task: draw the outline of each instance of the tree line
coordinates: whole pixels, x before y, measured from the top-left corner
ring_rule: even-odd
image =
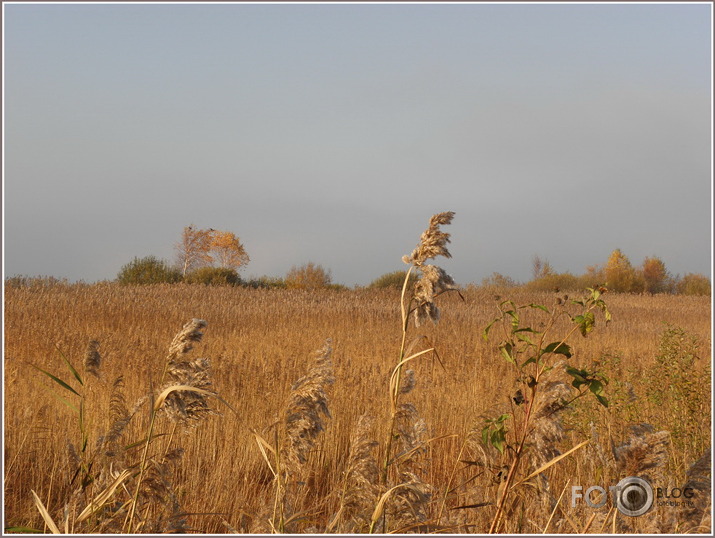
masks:
[[[656,256],[647,256],[639,266],[634,266],[626,255],[619,249],[615,249],[603,265],[587,266],[584,274],[578,275],[568,272],[556,272],[548,261],[535,254],[532,259],[532,279],[525,283],[519,283],[510,278],[499,273],[494,273],[489,277],[482,280],[482,286],[501,287],[509,287],[522,286],[533,291],[564,290],[576,290],[599,286],[604,286],[611,291],[625,293],[647,293],[651,294],[662,293],[692,295],[711,295],[711,282],[708,276],[696,273],[687,273],[683,276],[671,274],[662,259]]]
[[[181,282],[214,285],[241,285],[253,287],[310,289],[315,288],[346,289],[343,285],[333,283],[330,270],[312,262],[291,268],[284,277],[264,276],[247,280],[241,278],[239,273],[251,260],[244,246],[234,233],[211,228],[203,229],[190,225],[184,228],[180,239],[174,246],[176,256],[173,264],[152,256],[134,259],[120,270],[116,281],[126,284],[176,283]],[[531,266],[531,280],[522,284],[498,272],[482,280],[481,285],[487,287],[513,287],[520,286],[533,291],[574,290],[604,286],[612,291],[627,293],[664,293],[694,295],[711,295],[711,281],[706,275],[691,273],[683,275],[671,275],[662,259],[656,256],[646,257],[639,266],[634,266],[620,249],[615,249],[603,265],[588,266],[582,275],[555,271],[549,261],[537,255],[533,256]],[[393,271],[377,277],[366,287],[373,288],[392,288],[401,287],[405,277],[405,271]]]

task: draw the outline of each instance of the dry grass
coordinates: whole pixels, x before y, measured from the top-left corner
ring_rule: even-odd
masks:
[[[330,337],[333,385],[329,389],[329,416],[321,415],[321,429],[293,459],[302,466],[299,509],[306,511],[291,530],[367,530],[381,491],[375,484],[376,462],[383,462],[384,448],[373,441],[386,439],[391,414],[388,384],[400,347],[401,327],[399,291],[272,290],[175,285],[125,287],[108,284],[5,288],[5,526],[45,529],[32,490],[56,519],[75,490],[72,447],[82,438],[74,414],[52,395],[63,395],[58,386],[30,365],[67,377],[67,367],[58,349],[76,366],[85,362],[92,375],[86,398],[87,429],[96,437],[111,430],[133,404],[159,383],[167,347],[188,318],[204,318],[209,324],[196,351],[212,360],[211,388],[233,406],[235,414],[222,407],[189,431],[177,430],[173,443],[183,448],[183,457],[169,470],[169,457],[153,478],[159,483],[171,469],[171,489],[186,528],[208,533],[247,532],[266,526],[261,514],[274,503],[273,477],[252,434],[280,421],[295,382],[312,371],[315,351]],[[437,348],[446,368],[428,355],[410,363],[416,387],[403,397],[419,414],[410,437],[430,440],[401,464],[400,472],[412,480],[384,511],[403,524],[412,517],[417,531],[487,532],[494,504],[457,510],[452,508],[492,502],[497,497],[499,457],[471,452],[465,437],[480,424],[479,417],[509,405],[516,386],[506,362],[500,358],[493,342],[483,342],[481,331],[497,314],[493,293],[476,288],[438,298],[441,322],[417,328]],[[654,425],[654,436],[673,423],[672,411],[645,398],[647,380],[659,376],[655,360],[663,331],[670,325],[679,326],[700,342],[699,364],[710,360],[710,299],[705,297],[606,295],[614,320],[607,328],[599,324],[589,338],[573,338],[573,366],[586,365],[607,355],[620,357],[620,362],[604,361],[609,377],[630,384],[635,400],[622,399],[608,412],[587,401],[561,422],[543,422],[537,442],[551,447],[546,459],[596,434],[596,441],[553,466],[531,485],[523,486],[506,515],[505,532],[541,532],[549,520],[549,532],[609,532],[629,523],[606,506],[603,513],[571,506],[569,485],[615,485],[634,450],[647,450],[648,441],[630,441],[631,426],[642,421]],[[703,436],[673,452],[664,433],[658,437],[658,453],[651,456],[668,485],[702,482],[709,471],[702,462],[691,471],[710,435],[709,408],[694,426]],[[146,436],[149,416],[141,411],[122,433],[126,443]],[[698,508],[675,518],[683,529],[710,523],[701,500]],[[507,291],[516,303],[554,304],[553,294]],[[635,530],[667,530],[668,511],[659,508],[656,516]],[[172,434],[169,426],[158,426],[157,434]],[[620,448],[620,464],[610,446]],[[365,496],[355,490],[363,483]]]

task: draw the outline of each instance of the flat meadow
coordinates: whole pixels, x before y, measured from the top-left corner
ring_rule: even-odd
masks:
[[[568,354],[554,347],[537,385],[526,364],[520,370],[503,355],[503,334],[537,335],[548,327],[557,342],[569,333],[573,315],[550,319],[547,311],[580,307],[570,302],[581,295],[470,287],[436,297],[440,321],[402,325],[400,289],[300,290],[178,284],[138,286],[57,283],[5,287],[4,426],[4,502],[6,530],[97,532],[196,532],[203,533],[324,532],[577,533],[709,531],[711,407],[711,297],[603,293],[612,321],[596,309],[593,328],[585,337],[578,330],[568,336]],[[645,475],[677,505],[656,497],[653,509],[641,517],[627,517],[607,498],[594,498],[593,507],[572,494],[596,486],[607,488],[632,475]],[[518,305],[543,305],[521,309],[520,325],[531,329],[515,334],[494,325],[485,340],[484,329],[506,309],[505,298]],[[187,389],[163,392],[171,376],[200,378],[200,382],[181,381]],[[591,373],[578,388],[564,367]],[[694,496],[672,498],[689,484]],[[608,400],[608,408],[597,401],[596,393]]]

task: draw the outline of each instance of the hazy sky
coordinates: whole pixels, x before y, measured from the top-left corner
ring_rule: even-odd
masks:
[[[48,275],[88,281],[114,278],[124,263],[151,254],[174,261],[174,246],[186,224],[232,231],[240,237],[252,259],[242,276],[284,275],[290,267],[312,261],[332,270],[334,282],[366,284],[382,273],[403,268],[401,256],[412,251],[433,212],[456,211],[451,227],[453,260],[439,262],[461,283],[476,282],[496,271],[522,281],[530,278],[532,255],[548,259],[556,270],[583,273],[587,265],[604,263],[613,249],[620,247],[636,266],[647,256],[659,255],[672,273],[711,272],[712,155],[712,13],[710,4],[588,4],[218,5],[200,4],[76,5],[4,4],[4,274]]]

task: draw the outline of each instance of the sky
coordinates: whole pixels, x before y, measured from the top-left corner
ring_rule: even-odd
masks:
[[[291,267],[313,262],[331,271],[334,283],[365,285],[384,273],[405,268],[400,258],[414,249],[432,214],[453,210],[451,260],[436,260],[460,283],[479,282],[496,271],[520,281],[530,280],[533,255],[549,261],[556,271],[582,274],[589,265],[604,264],[613,250],[619,247],[636,267],[648,256],[659,256],[672,274],[712,273],[712,4],[667,4],[21,4],[3,3],[3,190],[4,275],[52,276],[88,282],[115,278],[122,266],[136,257],[153,255],[171,262],[185,225],[231,231],[239,236],[251,259],[241,276],[283,276]]]

